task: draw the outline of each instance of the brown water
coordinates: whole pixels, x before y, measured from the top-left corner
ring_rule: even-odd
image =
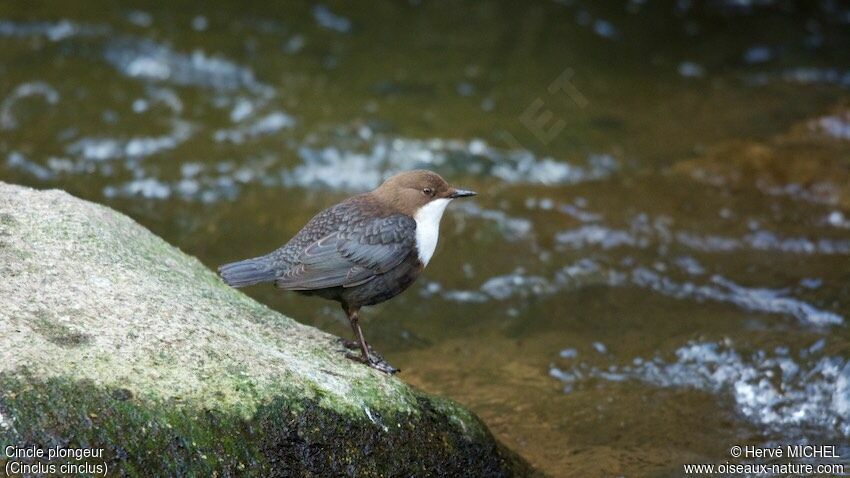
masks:
[[[123,211],[211,267],[278,248],[318,211],[402,168],[427,167],[480,194],[473,202],[453,204],[443,223],[439,247],[423,278],[408,293],[364,312],[367,337],[402,373],[402,378],[426,390],[451,396],[478,412],[501,439],[547,473],[559,476],[680,474],[682,462],[725,462],[731,445],[810,443],[839,445],[850,457],[850,337],[846,324],[850,310],[850,117],[845,112],[850,93],[850,11],[834,2],[573,2],[388,2],[368,3],[186,2],[174,7],[143,1],[134,9],[100,1],[0,4],[0,180],[68,191]],[[294,318],[344,336],[349,329],[336,305],[256,286],[245,292]]]

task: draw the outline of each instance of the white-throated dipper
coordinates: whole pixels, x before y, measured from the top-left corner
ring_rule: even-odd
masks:
[[[390,374],[398,371],[370,351],[359,323],[359,308],[385,301],[401,293],[413,283],[431,259],[437,244],[440,220],[447,205],[455,198],[474,196],[475,192],[453,188],[438,174],[424,169],[397,174],[388,179],[375,190],[354,196],[317,214],[291,239],[282,247],[264,256],[223,265],[219,269],[222,279],[231,286],[237,288],[271,281],[278,288],[338,301],[347,315],[361,351],[360,361]]]

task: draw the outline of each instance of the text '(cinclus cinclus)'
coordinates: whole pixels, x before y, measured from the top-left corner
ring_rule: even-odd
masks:
[[[361,307],[383,302],[401,293],[413,283],[431,259],[437,244],[440,220],[447,205],[455,198],[474,196],[475,192],[453,188],[438,174],[423,169],[394,175],[373,191],[354,196],[317,214],[284,246],[264,256],[223,265],[218,269],[225,282],[235,288],[271,281],[278,288],[338,301],[347,315],[361,351],[361,358],[366,364],[388,373],[398,372],[369,349],[360,326],[358,312]]]

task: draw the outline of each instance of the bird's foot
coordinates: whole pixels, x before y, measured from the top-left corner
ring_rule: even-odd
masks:
[[[360,355],[347,352],[346,357],[350,359],[367,365],[377,370],[389,375],[393,375],[401,371],[390,364],[381,356],[372,352],[368,362]]]
[[[375,369],[390,375],[400,372],[400,369],[396,368],[390,364],[378,353],[370,346],[367,345],[370,358],[368,361],[362,356],[361,350],[358,342],[340,338],[339,341],[346,349],[358,352],[346,352],[345,355],[348,359],[365,364]]]

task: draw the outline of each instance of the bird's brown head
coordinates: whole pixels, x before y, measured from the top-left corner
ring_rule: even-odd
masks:
[[[433,202],[446,203],[456,198],[475,196],[476,192],[452,187],[438,174],[427,170],[415,170],[397,174],[389,178],[379,187],[372,192],[383,201],[403,213],[413,216],[423,207]]]

